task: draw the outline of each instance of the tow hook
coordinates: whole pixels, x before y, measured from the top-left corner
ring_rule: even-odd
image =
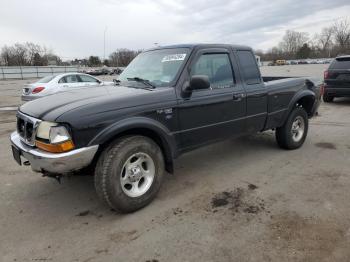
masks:
[[[56,179],[56,180],[60,185],[61,183],[61,181],[62,175],[54,174],[46,172],[44,172],[42,176],[43,177],[47,177]]]

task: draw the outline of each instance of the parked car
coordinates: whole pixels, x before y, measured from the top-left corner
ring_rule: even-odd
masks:
[[[284,60],[279,59],[281,60],[277,60],[276,59],[275,64],[281,66],[282,65],[286,65],[286,60],[282,59]]]
[[[22,105],[17,112],[17,130],[10,135],[14,159],[21,165],[23,158],[27,166],[29,163],[34,171],[43,173],[47,176],[56,177],[88,167],[95,171],[95,187],[100,198],[112,208],[124,212],[132,212],[145,206],[154,199],[161,186],[165,170],[173,174],[173,162],[179,155],[199,147],[221,140],[246,134],[268,130],[276,130],[276,141],[281,148],[292,150],[302,146],[308,133],[308,120],[316,113],[320,99],[320,83],[306,78],[262,77],[252,49],[244,46],[213,44],[201,44],[158,47],[139,54],[122,73],[116,82],[117,86],[106,86],[102,88],[92,88],[87,92],[83,90],[61,93]]]
[[[324,102],[332,102],[335,97],[350,97],[350,55],[342,56],[336,57],[330,65],[328,69],[324,73],[324,93],[323,98]]]
[[[86,75],[87,74],[94,76],[105,75],[110,74],[110,70],[106,68],[100,68],[96,69],[90,69],[86,71]]]
[[[114,68],[102,67],[104,68],[90,69],[84,72],[84,73],[95,76],[104,75],[115,75],[113,74],[119,75],[123,70],[119,68]]]
[[[110,73],[110,75],[115,75],[113,74],[117,75],[121,74],[123,71],[121,68],[114,68],[116,69],[112,69]]]
[[[31,84],[26,84],[23,89],[22,95],[21,97],[22,101],[28,101],[43,97],[49,95],[59,93],[59,92],[70,91],[77,88],[83,88],[94,86],[104,85],[104,82],[96,78],[86,74],[78,73],[67,73],[63,74],[46,76]]]

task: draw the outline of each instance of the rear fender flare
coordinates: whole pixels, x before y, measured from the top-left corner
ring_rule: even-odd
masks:
[[[299,100],[305,97],[309,97],[311,96],[315,101],[315,94],[313,91],[306,89],[304,89],[295,94],[293,98],[291,100],[288,106],[288,108],[284,114],[283,118],[284,120],[282,124],[281,123],[281,127],[285,122]]]

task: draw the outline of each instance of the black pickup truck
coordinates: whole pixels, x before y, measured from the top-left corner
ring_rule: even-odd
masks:
[[[47,176],[58,176],[87,168],[94,170],[96,191],[101,199],[114,209],[123,212],[132,212],[146,205],[154,199],[161,185],[165,171],[173,173],[173,162],[180,154],[216,141],[244,134],[269,130],[276,130],[276,138],[279,146],[286,149],[297,149],[303,144],[308,132],[308,121],[317,111],[320,100],[320,83],[304,78],[262,77],[252,49],[244,46],[213,44],[198,44],[161,47],[145,51],[136,57],[123,72],[113,85],[81,90],[74,90],[42,98],[25,104],[20,107],[17,114],[17,130],[11,134],[13,156],[19,164],[31,165],[32,169]]]

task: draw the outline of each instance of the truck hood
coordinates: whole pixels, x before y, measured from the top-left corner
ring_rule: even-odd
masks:
[[[155,103],[155,93],[164,94],[165,90],[167,94],[175,92],[173,88],[163,88],[149,89],[120,86],[111,85],[109,86],[101,86],[65,92],[47,96],[39,99],[27,102],[18,109],[23,113],[42,120],[50,121],[54,121],[62,115],[73,110],[87,108],[86,113],[95,113],[111,110],[115,110],[129,107],[133,107],[149,103]],[[174,96],[167,95],[163,98],[158,97],[157,100],[163,99],[167,100]]]

